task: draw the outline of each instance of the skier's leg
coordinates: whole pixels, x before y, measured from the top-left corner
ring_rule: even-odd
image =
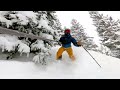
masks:
[[[67,48],[66,50],[69,56],[72,60],[73,61],[75,61],[75,57],[73,53],[73,49],[70,47],[71,48]]]
[[[58,49],[60,50],[57,51],[56,57],[56,60],[61,59],[62,59],[62,53],[66,50],[62,47]]]

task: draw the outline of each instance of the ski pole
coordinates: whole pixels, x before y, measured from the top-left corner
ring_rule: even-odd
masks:
[[[88,50],[83,47],[93,59],[93,61],[94,59],[95,61],[99,66],[101,68],[100,64],[96,61],[95,58],[87,51]]]

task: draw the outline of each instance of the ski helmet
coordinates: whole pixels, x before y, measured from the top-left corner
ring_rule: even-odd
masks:
[[[70,29],[67,29],[63,32],[66,34],[70,34]]]

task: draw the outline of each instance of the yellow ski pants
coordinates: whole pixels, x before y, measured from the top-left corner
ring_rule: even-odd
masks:
[[[56,59],[57,60],[61,57],[63,52],[66,51],[71,59],[74,61],[75,60],[75,56],[73,54],[73,49],[71,47],[69,48],[60,47],[58,51],[57,50]]]

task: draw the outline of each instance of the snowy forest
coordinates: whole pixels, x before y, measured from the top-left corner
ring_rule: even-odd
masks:
[[[50,50],[52,49],[51,48],[56,46],[57,44],[59,47],[59,42],[57,42],[59,39],[64,33],[65,28],[62,28],[61,22],[60,21],[56,14],[56,11],[0,11],[0,27],[11,29],[11,30],[25,33],[30,35],[31,37],[22,37],[17,35],[3,34],[1,30],[0,35],[0,49],[2,53],[7,54],[6,60],[8,60],[12,59],[18,55],[23,56],[21,55],[26,55],[26,57],[29,57],[30,53],[34,55],[33,60],[33,62],[37,63],[41,63],[45,64],[48,57],[49,58],[51,55]],[[89,15],[93,22],[94,27],[96,27],[96,33],[97,31],[99,38],[100,36],[100,46],[98,46],[94,40],[94,38],[93,36],[89,36],[85,31],[85,27],[77,20],[73,18],[69,23],[71,24],[71,27],[65,27],[68,28],[71,30],[71,34],[77,41],[81,41],[83,47],[84,47],[88,50],[92,50],[104,54],[118,58],[120,58],[120,43],[119,38],[120,40],[120,34],[118,33],[120,30],[120,20],[118,19],[117,21],[112,18],[112,16],[106,16],[103,14],[101,14],[97,11],[88,11]],[[32,34],[33,35],[38,36],[43,38],[52,40],[52,41],[36,39],[32,39]]]
[[[19,31],[20,32],[26,33],[26,34],[39,36],[48,39],[46,38],[53,40],[58,40],[59,37],[62,31],[60,22],[59,21],[54,14],[56,12],[52,11],[2,11],[4,12],[0,12],[0,26],[6,28]],[[20,55],[20,57],[23,53],[26,54],[27,57],[29,57],[29,54],[32,53],[34,54],[33,61],[37,63],[40,63],[40,61],[44,61],[45,64],[45,59],[50,55],[49,50],[57,43],[44,40],[32,39],[27,37],[18,37],[15,35],[12,36],[7,34],[0,34],[0,47],[3,53],[7,53],[9,55],[5,58],[7,59],[11,59],[15,57],[18,52]]]
[[[120,33],[119,35],[120,27],[120,20],[118,19],[119,20],[114,20],[112,17],[107,15],[107,16],[102,15],[104,14],[99,14],[99,12],[97,11],[91,11],[89,12],[91,19],[92,17],[93,23],[93,24],[96,28],[96,30],[100,38],[100,43],[101,41],[100,45],[101,43],[101,48],[97,50],[101,52],[101,53],[105,53],[104,54],[119,58],[120,58],[120,53],[119,55],[120,51],[120,40],[119,42],[120,38]]]

